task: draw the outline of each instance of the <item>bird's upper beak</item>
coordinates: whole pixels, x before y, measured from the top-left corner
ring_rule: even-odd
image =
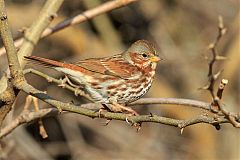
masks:
[[[154,56],[150,58],[150,61],[153,62],[157,62],[161,60],[162,59],[157,56]]]

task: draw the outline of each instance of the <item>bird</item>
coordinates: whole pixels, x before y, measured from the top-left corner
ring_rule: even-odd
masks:
[[[74,82],[75,86],[80,86],[91,98],[95,103],[101,103],[105,107],[110,104],[113,108],[111,110],[115,112],[127,112],[133,115],[138,115],[138,113],[131,108],[126,106],[126,105],[139,99],[148,92],[153,82],[156,70],[157,64],[161,59],[157,53],[155,46],[150,42],[146,40],[138,40],[131,45],[128,49],[120,54],[117,54],[112,56],[100,58],[92,58],[81,60],[75,63],[66,63],[48,59],[36,56],[25,56],[25,59],[43,66],[51,68],[57,71],[61,72],[70,79],[69,83]]]

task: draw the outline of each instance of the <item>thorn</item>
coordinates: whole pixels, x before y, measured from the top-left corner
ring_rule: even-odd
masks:
[[[29,28],[25,27],[23,27],[17,31],[21,33],[24,34],[27,30]]]
[[[220,124],[214,124],[214,127],[217,129],[215,130],[220,130],[221,128]]]
[[[107,119],[104,124],[104,126],[106,126],[110,123],[111,119]]]
[[[224,28],[223,19],[221,15],[219,15],[218,18],[219,22],[219,26],[217,26],[221,29],[223,29]]]
[[[184,129],[185,128],[181,128],[180,132],[182,136]]]
[[[208,84],[202,87],[198,88],[198,90],[208,90],[208,89],[210,85]]]
[[[217,55],[216,58],[216,60],[226,60],[228,58],[226,57]]]
[[[221,35],[223,35],[227,32],[227,28],[222,28],[221,33]]]
[[[214,73],[213,79],[216,80],[220,75],[223,71],[223,69],[219,71],[215,74]]]
[[[150,117],[153,117],[153,115],[150,111],[149,115],[150,113]]]
[[[204,56],[203,58],[206,60],[209,60],[209,57],[205,55]]]

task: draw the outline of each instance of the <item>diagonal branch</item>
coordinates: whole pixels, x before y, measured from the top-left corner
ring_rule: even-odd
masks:
[[[67,27],[74,25],[79,24],[95,17],[99,15],[110,11],[127,5],[139,0],[111,0],[113,1],[108,1],[98,6],[88,10],[82,13],[77,15],[72,18],[67,19],[59,23],[53,27],[49,27],[45,29],[41,36],[41,38],[43,38],[52,34]],[[21,39],[17,39],[14,44],[17,48],[21,46],[23,42],[23,38],[19,38]],[[5,49],[4,48],[0,48],[0,56],[5,53]]]
[[[53,19],[55,17],[56,13],[60,7],[64,0],[48,0],[44,5],[44,6],[41,11],[38,18],[32,24],[30,28],[26,30],[22,43],[21,47],[18,53],[19,61],[22,67],[23,68],[25,64],[25,60],[24,62],[22,57],[31,55],[32,52],[35,46],[41,37],[41,36],[43,32],[47,27]]]

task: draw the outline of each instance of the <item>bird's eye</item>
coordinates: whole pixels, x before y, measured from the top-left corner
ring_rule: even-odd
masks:
[[[143,55],[142,53],[142,57],[147,58],[148,56],[148,55],[144,53]]]

